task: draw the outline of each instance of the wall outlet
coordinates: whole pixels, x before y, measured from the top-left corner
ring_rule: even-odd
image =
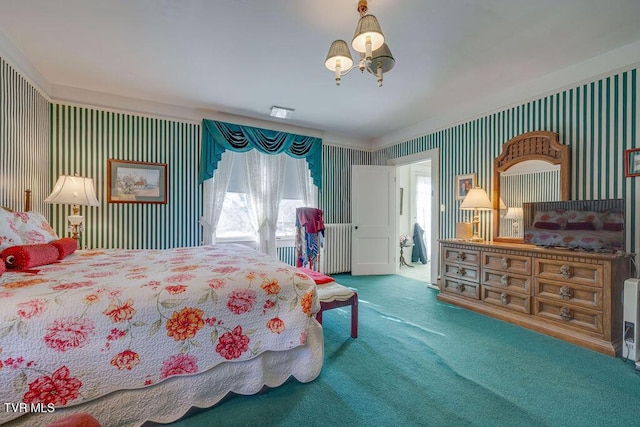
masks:
[[[440,205],[440,210],[441,212],[445,212],[445,205],[443,204]]]

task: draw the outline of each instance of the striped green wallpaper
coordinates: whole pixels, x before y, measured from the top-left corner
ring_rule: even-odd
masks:
[[[387,160],[438,147],[441,155],[440,183],[441,201],[445,206],[440,228],[440,237],[447,238],[455,236],[455,222],[471,220],[471,213],[458,210],[459,202],[453,198],[454,177],[459,174],[477,173],[478,184],[488,190],[492,187],[493,160],[499,153],[504,142],[521,133],[538,130],[558,131],[561,142],[570,146],[572,154],[572,200],[591,199],[622,198],[626,201],[628,250],[637,251],[640,240],[640,213],[638,209],[638,178],[624,178],[624,149],[639,147],[637,128],[640,121],[638,83],[638,70],[634,69],[581,85],[449,128],[403,142],[372,153],[372,164],[386,164]],[[481,228],[483,237],[488,240],[492,235],[491,213],[481,213]]]
[[[33,209],[47,215],[48,211],[43,199],[50,193],[49,166],[49,102],[38,90],[11,67],[7,62],[0,58],[0,204],[18,210],[23,210],[24,189],[32,189]]]
[[[350,222],[351,216],[350,208],[351,186],[351,165],[363,165],[370,164],[371,160],[371,153],[366,151],[326,145],[323,148],[323,168],[322,172],[323,180],[323,188],[319,195],[319,208],[323,210],[323,218],[325,223],[346,223]]]
[[[55,182],[59,175],[77,173],[94,179],[100,207],[95,208],[81,207],[86,226],[83,245],[89,247],[116,248],[165,248],[198,245],[201,240],[201,228],[198,221],[202,213],[202,190],[198,183],[198,164],[200,152],[200,125],[60,104],[51,104],[51,181]],[[168,163],[168,204],[107,203],[107,162],[109,158],[127,160],[164,163]],[[52,226],[62,235],[66,235],[65,226],[66,217],[70,212],[70,206],[52,204],[51,211]]]
[[[196,124],[59,104],[52,104],[0,57],[0,203],[18,208],[22,202],[22,193],[26,185],[34,190],[34,209],[51,215],[51,222],[60,234],[66,235],[64,220],[70,208],[66,206],[46,206],[42,201],[49,193],[52,184],[61,173],[77,173],[94,178],[101,206],[97,208],[82,208],[86,217],[85,245],[92,247],[152,248],[200,244],[201,230],[198,221],[202,208],[201,186],[196,185],[201,127]],[[551,130],[559,133],[561,142],[572,147],[572,199],[622,198],[626,200],[628,225],[627,236],[628,248],[633,251],[640,243],[640,221],[638,209],[638,178],[624,178],[624,149],[639,147],[637,129],[640,119],[637,68],[546,96],[445,129],[405,141],[374,152],[331,146],[323,147],[323,188],[319,201],[327,223],[350,222],[350,167],[354,164],[385,164],[388,160],[439,147],[441,160],[440,185],[441,203],[445,205],[439,233],[442,238],[453,237],[456,222],[471,220],[471,213],[458,210],[459,202],[453,198],[454,175],[475,172],[482,187],[491,189],[493,161],[504,142],[516,135],[533,130]],[[106,162],[108,158],[169,163],[169,205],[120,204],[106,204]],[[490,214],[481,215],[483,236],[488,239],[492,234]]]

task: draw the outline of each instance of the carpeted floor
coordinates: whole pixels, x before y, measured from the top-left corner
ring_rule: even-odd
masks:
[[[546,336],[437,301],[437,291],[429,288],[422,282],[399,276],[353,277],[349,275],[335,276],[338,282],[357,289],[360,297],[360,322],[359,339],[349,339],[349,309],[336,309],[324,313],[325,363],[320,377],[308,385],[293,381],[255,396],[233,396],[219,405],[177,422],[175,426],[327,426],[331,425],[368,426],[629,426],[640,425],[640,374],[635,371],[633,363],[610,357]]]

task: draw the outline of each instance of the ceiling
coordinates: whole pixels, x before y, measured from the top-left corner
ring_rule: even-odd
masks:
[[[397,64],[385,77],[383,87],[378,88],[374,77],[354,70],[336,87],[333,74],[323,66],[330,43],[339,37],[350,43],[358,18],[355,0],[28,0],[0,0],[0,31],[43,77],[54,96],[70,99],[88,91],[207,111],[225,113],[284,123],[268,116],[272,104],[296,109],[290,124],[363,141],[374,141],[500,91],[524,85],[542,77],[640,40],[640,0],[369,0],[369,13],[377,16]]]

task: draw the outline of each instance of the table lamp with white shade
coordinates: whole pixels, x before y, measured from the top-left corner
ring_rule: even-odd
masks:
[[[504,218],[509,220],[513,220],[512,225],[512,233],[514,237],[519,237],[519,221],[523,219],[523,211],[522,207],[509,207],[506,214],[505,214]]]
[[[481,242],[485,240],[479,235],[479,210],[493,210],[493,205],[485,190],[480,187],[476,187],[469,190],[469,191],[463,200],[460,206],[460,210],[474,210],[473,225],[474,231],[473,235],[470,239],[470,241]]]
[[[58,179],[51,194],[44,200],[47,203],[64,204],[68,204],[72,205],[72,215],[68,215],[68,225],[71,230],[73,239],[78,240],[83,229],[84,216],[79,215],[79,206],[91,206],[98,207],[99,203],[96,197],[94,188],[93,179],[84,177],[67,175],[61,175]]]

